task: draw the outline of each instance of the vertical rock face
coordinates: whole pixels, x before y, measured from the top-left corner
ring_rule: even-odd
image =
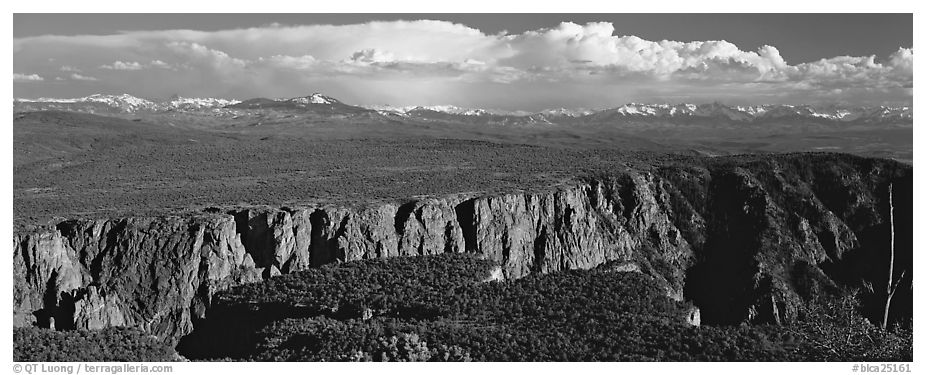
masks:
[[[190,330],[192,317],[204,314],[212,292],[240,283],[260,280],[257,268],[239,240],[232,217],[216,217],[207,219],[158,218],[62,222],[55,230],[16,235],[14,254],[14,321],[16,325],[38,324],[47,326],[51,317],[57,329],[81,328],[94,329],[109,326],[135,326],[166,337],[181,335]]]
[[[649,257],[673,264],[684,271],[692,257],[691,247],[669,217],[670,212],[664,209],[664,197],[651,189],[655,175],[642,173],[630,175],[615,181],[597,181],[561,189],[548,193],[526,194],[510,194],[473,200],[472,217],[463,216],[464,225],[473,227],[474,239],[472,249],[502,263],[506,278],[518,278],[533,272],[549,272],[566,269],[591,268],[608,261],[633,259],[638,256]],[[639,253],[644,248],[656,251],[646,254]]]
[[[190,332],[194,321],[205,317],[213,294],[228,287],[338,261],[457,252],[476,252],[499,263],[498,279],[518,278],[531,273],[594,267],[613,260],[663,280],[670,298],[692,300],[700,309],[693,322],[728,323],[747,321],[784,323],[794,318],[804,301],[834,285],[858,285],[862,279],[877,281],[871,271],[858,268],[887,255],[876,247],[887,206],[879,192],[891,181],[912,186],[912,169],[895,163],[858,158],[838,165],[796,157],[730,165],[673,165],[576,183],[545,192],[523,192],[467,198],[431,198],[398,205],[386,204],[357,208],[327,206],[277,209],[257,208],[191,218],[170,217],[64,221],[55,228],[20,232],[14,236],[14,322],[17,326],[37,324],[61,329],[136,326],[167,339],[176,339]],[[910,267],[912,244],[900,245],[899,267]],[[895,197],[895,206],[912,203],[911,195]],[[912,232],[912,212],[906,220]],[[900,229],[897,236],[913,235]]]

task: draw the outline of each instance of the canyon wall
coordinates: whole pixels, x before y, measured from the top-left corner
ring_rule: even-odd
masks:
[[[134,326],[173,341],[192,331],[194,321],[206,317],[213,294],[232,286],[339,261],[458,252],[477,253],[499,262],[504,278],[517,278],[531,273],[595,267],[608,262],[653,275],[666,282],[668,296],[694,301],[706,323],[769,322],[786,323],[796,318],[804,304],[838,286],[862,287],[864,280],[883,290],[889,253],[887,187],[894,186],[898,270],[906,270],[907,281],[895,297],[897,318],[912,313],[912,168],[896,162],[840,155],[806,155],[762,156],[670,163],[584,179],[542,191],[476,196],[435,197],[406,203],[345,207],[252,208],[182,217],[133,218],[61,221],[56,227],[17,231],[13,238],[14,324],[48,326],[60,329]],[[877,295],[868,296],[874,306]]]

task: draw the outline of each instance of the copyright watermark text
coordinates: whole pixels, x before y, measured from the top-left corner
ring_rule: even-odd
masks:
[[[78,364],[36,363],[17,363],[12,366],[13,373],[18,374],[65,374],[74,375],[83,373],[86,374],[111,374],[134,373],[169,373],[173,372],[173,365],[159,365],[137,364],[124,363],[120,364],[94,364],[90,363]]]

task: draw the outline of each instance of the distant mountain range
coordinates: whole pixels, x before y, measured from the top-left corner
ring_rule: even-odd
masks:
[[[60,98],[14,99],[14,109],[19,110],[71,110],[85,112],[90,112],[94,110],[109,110],[128,113],[144,111],[163,111],[180,110],[187,111],[220,108],[239,103],[241,101],[215,98],[186,98],[175,96],[165,101],[157,102],[140,98],[127,94],[116,95],[100,94],[96,94],[78,98]]]
[[[582,122],[598,123],[621,122],[644,122],[662,121],[674,123],[700,122],[706,120],[733,123],[755,123],[789,121],[807,121],[833,123],[876,124],[881,123],[912,124],[912,108],[879,106],[859,107],[790,105],[729,106],[717,103],[705,104],[654,104],[632,103],[613,108],[597,110],[577,109],[551,109],[538,112],[506,111],[450,106],[354,106],[315,92],[310,96],[282,99],[255,98],[242,101],[217,98],[186,98],[177,96],[158,102],[140,98],[128,94],[114,95],[97,94],[79,98],[62,99],[56,98],[14,99],[14,111],[62,110],[94,113],[105,112],[125,113],[178,111],[183,112],[205,111],[215,113],[229,113],[242,110],[277,110],[308,111],[319,114],[348,116],[359,115],[377,115],[387,118],[409,118],[502,124],[544,124]]]

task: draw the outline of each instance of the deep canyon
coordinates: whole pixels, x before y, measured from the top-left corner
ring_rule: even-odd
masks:
[[[892,320],[912,317],[912,167],[898,162],[846,155],[817,153],[694,158],[585,175],[549,188],[492,193],[453,194],[355,205],[257,206],[227,210],[216,208],[174,215],[60,220],[56,225],[18,227],[13,238],[14,325],[35,325],[60,329],[97,329],[110,326],[133,326],[173,342],[192,332],[197,322],[208,319],[212,297],[229,287],[331,263],[365,259],[457,252],[475,253],[499,263],[504,279],[568,269],[591,268],[610,261],[664,280],[669,297],[694,303],[706,324],[769,323],[788,324],[810,300],[838,287],[860,288],[871,283],[874,293],[863,293],[864,313],[875,321],[883,307],[883,291],[890,254],[890,205],[894,204],[895,274],[906,271],[892,308]],[[888,200],[888,189],[893,189],[893,202]]]

